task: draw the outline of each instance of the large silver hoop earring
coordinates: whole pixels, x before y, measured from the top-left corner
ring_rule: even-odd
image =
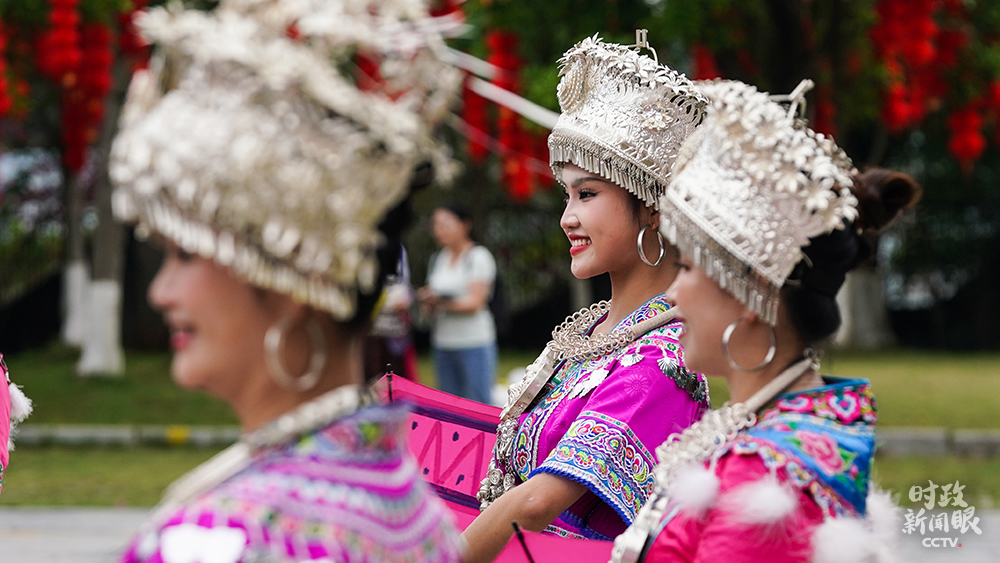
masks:
[[[302,392],[309,391],[317,385],[321,378],[327,359],[325,336],[321,325],[314,318],[306,321],[304,327],[310,341],[311,351],[309,363],[304,374],[296,378],[289,375],[282,365],[280,353],[286,334],[293,322],[291,318],[285,317],[267,329],[264,340],[265,354],[269,374],[274,382],[282,387],[293,391]]]
[[[771,326],[765,323],[765,326],[769,329],[770,345],[767,353],[761,364],[751,368],[744,367],[737,363],[732,357],[729,350],[729,343],[732,335],[736,328],[747,319],[740,317],[727,326],[722,339],[722,350],[725,357],[730,366],[737,370],[749,372],[755,372],[765,369],[772,361],[776,353],[777,345],[775,332]]]
[[[639,232],[637,240],[637,248],[639,256],[642,262],[651,267],[658,267],[662,261],[665,254],[665,243],[662,235],[657,229],[656,231],[659,247],[659,255],[655,262],[650,262],[644,253],[643,244],[644,235],[647,229],[652,226],[651,224],[649,225],[643,226]]]

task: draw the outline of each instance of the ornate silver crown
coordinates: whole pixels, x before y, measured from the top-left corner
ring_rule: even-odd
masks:
[[[571,163],[622,186],[638,197],[648,206],[655,208],[671,177],[671,171],[679,149],[685,139],[702,121],[706,101],[685,76],[638,52],[635,47],[606,43],[596,35],[577,43],[559,61],[561,78],[557,92],[562,112],[548,139],[551,168],[559,180],[564,164]]]
[[[165,236],[186,250],[227,265],[252,284],[282,292],[346,320],[355,312],[358,287],[368,290],[376,278],[377,223],[404,196],[415,165],[431,160],[440,175],[453,167],[443,145],[432,137],[432,127],[446,115],[462,76],[435,56],[444,47],[420,0],[225,0],[211,13],[172,7],[152,10],[139,22],[145,37],[160,48],[148,71],[137,73],[131,85],[111,159],[110,172],[115,185],[114,206],[117,216]],[[356,52],[378,59],[382,85],[377,91],[358,89],[354,74]]]
[[[660,201],[661,233],[727,290],[771,324],[776,323],[778,292],[794,267],[803,257],[802,248],[814,237],[840,228],[857,217],[857,202],[850,190],[855,169],[846,154],[829,138],[814,132],[793,114],[809,84],[804,82],[792,97],[792,108],[781,107],[769,95],[737,81],[715,81],[696,84],[709,101],[705,123],[685,144],[675,166],[675,178]]]

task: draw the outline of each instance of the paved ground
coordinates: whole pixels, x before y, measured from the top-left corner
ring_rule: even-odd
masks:
[[[144,520],[149,510],[141,509],[87,508],[6,508],[0,508],[0,560],[4,563],[103,563],[114,562],[133,532]]]
[[[0,508],[0,561],[6,563],[113,563],[132,533],[145,518],[147,511],[139,509],[27,508]],[[982,536],[970,532],[962,536],[929,533],[924,536],[901,536],[900,561],[910,563],[993,563],[1000,561],[1000,511],[982,511],[980,525]],[[957,537],[964,547],[923,547],[920,540],[934,536]]]

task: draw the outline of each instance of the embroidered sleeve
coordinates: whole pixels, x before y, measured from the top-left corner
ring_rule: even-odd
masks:
[[[638,345],[627,350],[608,366],[608,374],[589,395],[585,407],[547,458],[532,474],[542,472],[563,476],[585,485],[619,514],[626,524],[630,524],[653,489],[652,469],[655,461],[651,452],[672,433],[682,431],[701,415],[703,408],[663,373],[658,364],[664,357],[658,346]]]

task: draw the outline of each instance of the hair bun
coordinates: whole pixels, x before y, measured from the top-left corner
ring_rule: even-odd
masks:
[[[855,177],[854,194],[858,201],[859,216],[854,225],[864,230],[880,230],[888,225],[904,210],[915,204],[922,192],[921,187],[908,174],[881,168],[873,168]]]

